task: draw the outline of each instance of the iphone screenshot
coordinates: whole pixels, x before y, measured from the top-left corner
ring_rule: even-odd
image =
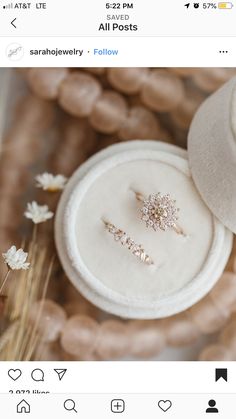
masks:
[[[0,0],[0,414],[3,419],[37,419],[53,417],[60,419],[144,419],[199,419],[204,418],[235,419],[236,391],[236,26],[236,1],[138,0],[31,0],[24,2]]]

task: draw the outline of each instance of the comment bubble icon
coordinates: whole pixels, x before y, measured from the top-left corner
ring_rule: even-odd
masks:
[[[44,380],[44,374],[43,370],[39,369],[34,369],[31,374],[32,379],[37,382],[43,382]]]

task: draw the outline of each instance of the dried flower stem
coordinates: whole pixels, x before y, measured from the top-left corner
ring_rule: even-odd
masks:
[[[38,226],[37,224],[34,224],[32,236],[32,247],[34,247],[36,243]]]
[[[8,269],[6,274],[5,275],[5,276],[0,287],[0,295],[2,295],[2,292],[8,279],[9,275],[11,271],[11,269]]]
[[[9,290],[9,296],[6,307],[6,315],[10,324],[0,337],[0,359],[8,361],[21,361],[32,360],[36,348],[39,342],[39,337],[37,333],[31,325],[29,320],[30,316],[30,311],[33,304],[40,299],[45,299],[46,291],[51,276],[52,264],[47,269],[48,261],[47,254],[49,250],[45,247],[41,247],[32,241],[29,246],[29,254],[31,262],[31,269],[27,270],[22,270],[17,279],[16,285],[12,285]],[[45,277],[47,279],[42,283]]]
[[[43,288],[40,308],[34,325],[34,328],[32,329],[30,339],[28,345],[28,351],[26,351],[25,360],[27,361],[31,359],[32,359],[33,354],[34,350],[36,347],[39,339],[37,333],[38,324],[40,320],[42,312],[43,305],[46,295],[48,287],[49,282],[51,277],[54,261],[53,257],[49,266],[47,274],[45,283]]]

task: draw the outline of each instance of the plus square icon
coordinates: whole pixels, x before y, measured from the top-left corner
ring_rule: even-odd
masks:
[[[111,401],[111,411],[114,413],[123,413],[125,410],[125,404],[124,400],[120,399],[115,399]]]

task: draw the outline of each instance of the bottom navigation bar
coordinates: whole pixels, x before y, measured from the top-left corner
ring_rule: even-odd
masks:
[[[36,396],[32,396],[27,395],[0,395],[1,408],[1,412],[4,412],[4,419],[10,419],[19,418],[21,414],[29,413],[27,417],[34,419],[41,419],[43,415],[51,414],[58,419],[77,416],[83,419],[91,419],[91,417],[96,417],[106,419],[114,417],[114,414],[120,414],[120,417],[127,417],[130,419],[142,419],[146,416],[150,419],[155,419],[161,417],[165,417],[179,419],[198,419],[207,417],[211,414],[216,414],[218,418],[235,419],[236,394],[227,395],[217,394],[180,394],[153,394],[147,395],[137,394],[107,394],[103,395],[95,394],[91,395],[69,394],[56,394]]]

